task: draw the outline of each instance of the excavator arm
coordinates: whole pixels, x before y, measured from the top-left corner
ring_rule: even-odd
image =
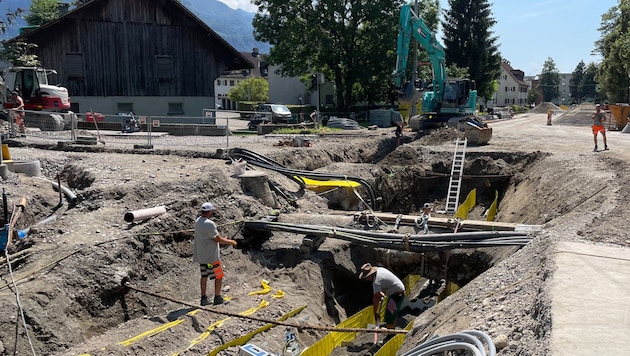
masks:
[[[412,10],[410,5],[405,5],[401,7],[397,44],[397,60],[395,74],[395,85],[398,91],[405,91],[405,95],[408,99],[413,96],[412,91],[416,91],[412,83],[407,83],[405,72],[407,68],[407,61],[409,54],[409,49],[412,35],[416,39],[421,46],[427,51],[431,65],[433,74],[433,87],[434,95],[432,99],[436,104],[432,107],[440,107],[437,103],[441,102],[447,78],[445,68],[445,52],[443,47],[437,40],[435,36],[422,19]]]
[[[413,108],[422,98],[422,113],[409,118],[409,123],[413,130],[445,124],[456,125],[460,130],[465,132],[470,144],[486,144],[492,136],[492,129],[476,119],[477,92],[474,87],[474,82],[467,78],[447,78],[446,71],[446,61],[444,48],[437,40],[433,32],[428,28],[423,19],[412,10],[411,5],[403,5],[400,12],[399,27],[397,42],[397,60],[394,74],[395,90],[399,94],[398,99],[399,103],[404,104],[410,103]],[[415,83],[410,83],[406,78],[406,73],[408,62],[409,48],[413,37],[427,52],[432,70],[432,89],[421,92],[416,90]]]

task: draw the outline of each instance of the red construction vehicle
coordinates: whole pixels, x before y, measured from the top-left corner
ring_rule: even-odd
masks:
[[[43,130],[55,131],[64,129],[64,117],[61,113],[66,113],[70,107],[70,102],[67,89],[58,85],[52,85],[48,83],[48,75],[52,73],[57,74],[55,70],[38,67],[10,67],[3,70],[0,79],[0,99],[4,109],[11,109],[16,105],[9,99],[12,91],[17,90],[19,94],[24,100],[25,120],[28,126],[33,127],[38,127]],[[32,112],[35,111],[58,112],[61,114],[40,114]]]

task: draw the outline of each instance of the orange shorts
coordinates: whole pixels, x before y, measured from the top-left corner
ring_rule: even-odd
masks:
[[[600,132],[603,134],[606,132],[604,126],[597,125],[593,125],[592,127],[592,131],[594,135],[595,135]]]
[[[216,261],[216,262],[208,264],[200,264],[200,269],[201,275],[202,277],[206,277],[211,280],[216,279],[222,279],[224,276],[224,272],[222,268],[222,264],[221,261]]]

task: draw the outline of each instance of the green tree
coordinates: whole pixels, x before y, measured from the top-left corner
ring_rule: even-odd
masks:
[[[59,18],[59,6],[57,0],[32,0],[29,14],[25,16],[25,20],[27,21],[28,25],[34,26],[41,25],[48,22]]]
[[[269,98],[268,92],[269,88],[267,80],[260,78],[247,78],[234,87],[229,90],[227,94],[230,99],[235,102],[251,101],[258,102],[266,102]]]
[[[306,2],[299,0],[252,0],[259,9],[253,20],[255,40],[270,43],[271,47],[268,63],[280,65],[279,75],[297,77],[310,73],[323,73],[326,79],[334,84],[337,110],[344,110],[353,103],[353,88],[358,89],[365,100],[385,100],[394,68],[395,54],[391,49],[395,47],[399,11],[401,0],[380,0],[368,1],[346,0],[322,0],[314,2]]]
[[[10,63],[14,66],[40,66],[41,63],[36,55],[31,53],[34,48],[38,48],[36,44],[29,43],[20,41],[16,42],[9,42],[3,41],[3,49],[0,55],[0,59],[1,59]]]
[[[541,73],[539,83],[542,89],[543,97],[543,101],[550,102],[559,97],[559,90],[560,78],[558,70],[553,59],[549,57],[544,63]]]
[[[536,99],[538,98],[538,91],[537,91],[534,89],[529,89],[527,93],[527,99],[529,104],[536,103]]]
[[[596,78],[598,70],[598,65],[591,63],[585,68],[583,76],[580,83],[582,98],[592,98],[597,101],[605,100],[605,95],[600,94],[597,89],[598,83],[596,82]]]
[[[569,85],[570,95],[574,102],[579,103],[581,102],[584,95],[582,84],[582,82],[584,75],[584,71],[586,66],[584,61],[580,61],[573,72],[570,80]]]
[[[602,17],[600,28],[601,38],[595,42],[595,53],[599,53],[603,59],[599,66],[597,76],[600,88],[600,94],[607,97],[612,102],[621,102],[629,100],[630,70],[630,0],[619,0],[618,5],[611,7]]]
[[[462,68],[468,68],[469,78],[476,82],[478,95],[486,100],[492,97],[495,91],[493,82],[499,78],[501,67],[501,57],[498,50],[497,37],[493,35],[491,28],[496,22],[492,15],[490,3],[486,0],[471,1],[467,0],[448,0],[449,8],[444,14],[444,19],[442,23],[444,31],[444,40],[447,65],[454,64]]]

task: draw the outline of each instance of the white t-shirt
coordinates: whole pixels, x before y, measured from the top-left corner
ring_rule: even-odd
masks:
[[[207,264],[219,261],[220,259],[220,244],[213,239],[218,235],[218,233],[215,222],[205,217],[201,216],[197,218],[195,223],[194,240],[193,261],[202,264]]]
[[[376,294],[382,291],[386,296],[390,296],[397,293],[406,291],[403,283],[400,279],[387,269],[382,267],[377,267],[377,271],[374,278],[373,283],[373,293]]]

